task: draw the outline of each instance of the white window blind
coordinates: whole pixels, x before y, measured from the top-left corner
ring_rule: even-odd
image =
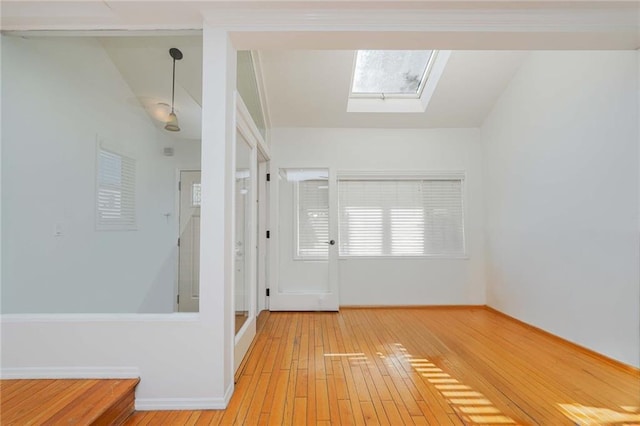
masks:
[[[459,255],[464,254],[464,238],[462,188],[462,179],[438,180],[434,179],[410,180],[374,179],[376,180],[339,180],[339,252],[341,256],[408,256]]]
[[[329,224],[328,217],[329,212],[328,203],[328,185],[326,180],[305,180],[297,183],[297,208],[296,257],[304,259],[328,259]]]
[[[135,229],[136,225],[135,193],[136,165],[134,159],[104,149],[99,147],[97,174],[96,219],[96,227],[100,230],[128,230]]]

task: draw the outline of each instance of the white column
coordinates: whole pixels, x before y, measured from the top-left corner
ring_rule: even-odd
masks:
[[[200,314],[204,325],[211,331],[210,335],[219,351],[213,361],[220,370],[219,379],[212,386],[225,392],[233,385],[234,320],[233,311],[233,266],[234,200],[235,124],[236,51],[232,46],[227,32],[205,24],[203,34],[202,167],[201,245],[200,274]]]

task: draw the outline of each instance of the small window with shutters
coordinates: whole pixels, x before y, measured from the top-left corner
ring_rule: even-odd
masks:
[[[328,260],[329,222],[328,185],[326,180],[304,180],[296,183],[296,228],[296,249],[295,258],[301,260]]]
[[[342,179],[338,181],[339,203],[339,256],[344,257],[390,257],[465,256],[465,247],[463,206],[463,177],[449,178],[396,179],[378,177],[367,179]]]
[[[136,160],[99,146],[98,151],[97,168],[96,203],[96,230],[136,230],[136,196],[135,192],[136,166]]]

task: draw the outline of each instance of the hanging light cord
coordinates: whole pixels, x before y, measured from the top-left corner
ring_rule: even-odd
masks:
[[[175,68],[176,60],[177,59],[173,58],[173,74],[172,91],[171,112],[174,113],[174,104],[175,86]]]

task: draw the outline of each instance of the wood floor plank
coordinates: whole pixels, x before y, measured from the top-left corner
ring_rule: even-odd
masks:
[[[351,426],[355,424],[355,421],[351,407],[350,400],[338,400],[337,403],[338,403],[339,415],[340,420],[335,423],[340,424],[346,426]]]
[[[302,425],[306,423],[307,416],[306,412],[307,406],[307,398],[303,397],[296,397],[294,400],[294,404],[292,424],[295,425]]]
[[[327,381],[326,379],[316,379],[315,382],[316,406],[316,417],[317,421],[326,420],[330,420],[330,414],[329,401]]]

